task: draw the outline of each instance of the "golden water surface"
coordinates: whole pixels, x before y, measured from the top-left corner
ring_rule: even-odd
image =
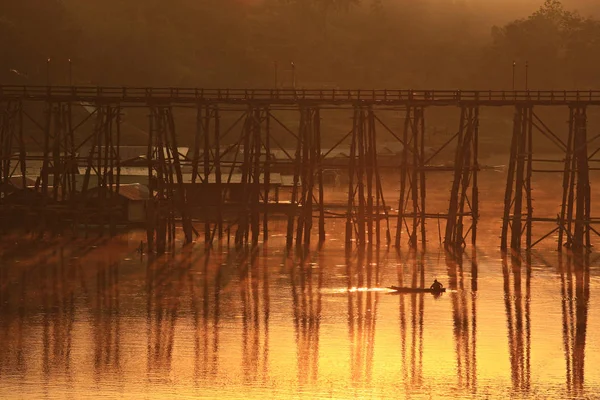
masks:
[[[235,250],[222,243],[208,252],[200,242],[182,249],[179,242],[171,253],[159,258],[136,252],[144,232],[129,232],[112,239],[56,237],[39,240],[27,235],[3,237],[0,251],[0,398],[138,398],[143,399],[184,398],[595,398],[600,386],[600,305],[594,292],[600,287],[600,270],[595,253],[584,259],[557,253],[552,237],[528,257],[502,257],[499,251],[499,202],[489,196],[481,205],[491,216],[482,221],[478,248],[457,256],[442,251],[433,234],[425,252],[369,247],[346,252],[343,247],[343,222],[329,222],[326,244],[309,252],[285,251],[284,223],[273,222],[269,241],[255,249]],[[428,286],[437,277],[449,290],[438,298],[430,294],[392,294],[387,285]],[[481,189],[502,199],[501,178]],[[551,185],[537,192],[539,203],[545,196],[556,203]]]

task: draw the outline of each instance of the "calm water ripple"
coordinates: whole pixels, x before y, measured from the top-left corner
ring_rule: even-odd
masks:
[[[598,254],[582,260],[543,247],[529,258],[503,258],[497,249],[496,220],[480,227],[491,232],[476,251],[457,256],[445,253],[432,244],[426,253],[397,252],[388,248],[344,251],[340,240],[328,240],[320,251],[286,254],[281,230],[274,229],[270,242],[254,251],[217,248],[207,252],[200,243],[159,258],[135,253],[143,233],[128,233],[113,239],[49,239],[5,238],[0,246],[0,399],[164,398],[300,398],[431,399],[512,398],[516,399],[595,398],[600,386],[600,306],[594,293],[600,285]],[[435,277],[450,289],[442,295],[390,293],[386,286],[428,286]]]

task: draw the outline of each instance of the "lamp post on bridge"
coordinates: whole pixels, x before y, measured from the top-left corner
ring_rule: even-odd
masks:
[[[516,61],[513,61],[512,66],[512,89],[514,92],[515,88],[515,84],[516,68]]]
[[[50,86],[50,70],[51,58],[47,58],[46,65],[46,82],[47,86]]]
[[[527,92],[528,90],[528,80],[529,66],[528,61],[526,61],[525,66],[525,88]]]
[[[68,60],[68,72],[69,86],[73,86],[72,77],[72,60],[70,57]]]

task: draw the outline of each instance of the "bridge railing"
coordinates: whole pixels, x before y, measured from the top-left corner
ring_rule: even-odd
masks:
[[[203,101],[246,102],[253,101],[276,102],[294,102],[305,101],[338,103],[359,102],[382,103],[407,102],[446,103],[453,102],[532,102],[553,103],[576,102],[600,102],[600,90],[581,91],[577,90],[498,91],[454,90],[394,90],[386,89],[364,90],[316,89],[209,89],[187,88],[147,88],[125,87],[67,86],[16,86],[0,85],[0,97],[8,98],[74,100],[91,101],[104,99],[114,101],[184,101],[188,102]]]

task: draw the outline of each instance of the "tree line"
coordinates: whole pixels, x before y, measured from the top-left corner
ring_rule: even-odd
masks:
[[[524,88],[524,64],[529,64],[529,85],[531,89],[575,88],[583,90],[600,87],[598,68],[600,57],[600,20],[570,9],[558,0],[546,0],[531,14],[504,24],[492,25],[490,16],[475,12],[467,2],[438,0],[217,0],[89,0],[0,0],[0,79],[5,83],[23,84],[68,83],[68,59],[72,61],[73,81],[78,84],[115,85],[227,87],[292,87],[355,88],[439,88],[510,89],[512,85],[512,64],[516,61],[517,87]]]

